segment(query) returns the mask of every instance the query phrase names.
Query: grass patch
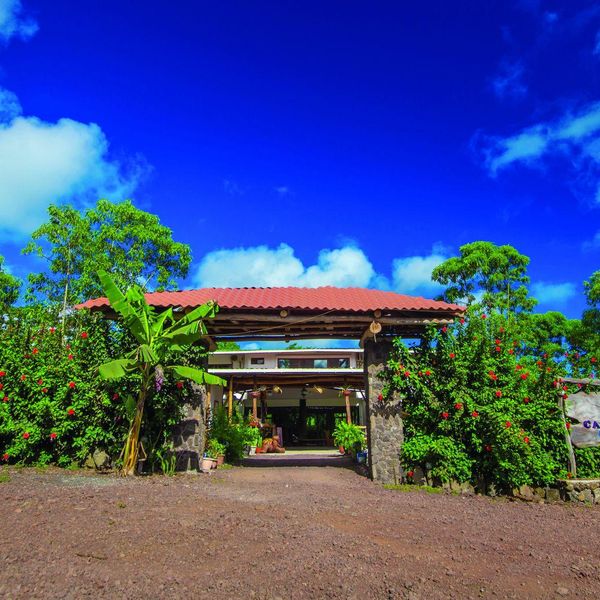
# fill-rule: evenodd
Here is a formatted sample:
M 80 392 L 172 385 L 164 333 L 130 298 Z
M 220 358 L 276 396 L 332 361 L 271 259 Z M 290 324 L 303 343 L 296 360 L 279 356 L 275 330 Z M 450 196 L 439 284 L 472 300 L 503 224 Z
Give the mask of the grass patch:
M 0 484 L 2 483 L 6 483 L 10 481 L 10 477 L 8 473 L 0 473 Z
M 234 465 L 226 463 L 224 463 L 218 467 L 218 470 L 224 470 L 233 469 L 234 467 Z
M 384 484 L 384 488 L 386 489 L 405 492 L 423 491 L 427 493 L 434 494 L 440 494 L 444 492 L 443 488 L 435 487 L 424 485 L 423 486 L 411 484 Z

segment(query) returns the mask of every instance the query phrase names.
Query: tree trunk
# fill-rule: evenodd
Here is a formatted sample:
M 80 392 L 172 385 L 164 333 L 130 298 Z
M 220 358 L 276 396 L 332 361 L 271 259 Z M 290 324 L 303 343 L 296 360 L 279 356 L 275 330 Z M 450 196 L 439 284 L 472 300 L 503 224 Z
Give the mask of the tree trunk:
M 145 390 L 143 385 L 136 406 L 135 415 L 130 428 L 125 446 L 123 450 L 123 464 L 121 470 L 121 475 L 126 476 L 134 474 L 136 469 L 139 451 L 139 441 L 145 402 Z

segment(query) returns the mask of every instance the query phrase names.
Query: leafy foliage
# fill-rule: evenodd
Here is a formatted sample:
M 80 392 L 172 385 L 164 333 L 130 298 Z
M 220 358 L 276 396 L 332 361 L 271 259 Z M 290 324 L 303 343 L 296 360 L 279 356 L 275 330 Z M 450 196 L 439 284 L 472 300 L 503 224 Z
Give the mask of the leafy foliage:
M 566 348 L 556 345 L 553 353 L 531 347 L 521 336 L 526 326 L 496 313 L 488 315 L 475 308 L 470 310 L 468 318 L 452 326 L 430 330 L 420 346 L 409 348 L 400 340 L 396 340 L 394 353 L 386 372 L 387 385 L 384 396 L 399 392 L 403 400 L 405 436 L 401 459 L 407 468 L 420 467 L 440 481 L 470 481 L 481 488 L 492 483 L 499 489 L 508 490 L 523 484 L 547 484 L 566 475 L 567 457 L 564 422 L 558 406 L 559 379 L 567 368 L 579 374 L 591 374 L 594 364 L 590 355 L 564 356 Z M 600 449 L 594 449 L 593 456 L 582 468 L 582 475 L 597 475 L 600 471 Z
M 337 424 L 332 435 L 335 444 L 342 447 L 349 452 L 354 453 L 363 449 L 366 447 L 366 438 L 362 429 L 355 424 L 344 421 L 337 422 Z
M 226 408 L 218 405 L 214 412 L 210 432 L 210 436 L 211 440 L 215 440 L 225 447 L 225 454 L 227 462 L 239 462 L 243 457 L 246 446 L 257 445 L 257 428 L 250 426 L 249 420 L 244 418 L 238 411 L 234 411 L 231 420 L 228 417 Z
M 529 279 L 527 275 L 528 257 L 519 253 L 515 248 L 509 245 L 497 246 L 491 242 L 477 241 L 460 247 L 460 257 L 451 257 L 432 271 L 432 280 L 448 286 L 443 294 L 441 299 L 451 302 L 461 302 L 471 306 L 481 294 L 479 302 L 488 310 L 496 309 L 501 312 L 530 311 L 537 302 L 527 294 Z
M 134 348 L 123 356 L 100 365 L 98 369 L 101 377 L 108 380 L 118 380 L 132 375 L 138 378 L 138 391 L 131 426 L 123 452 L 123 474 L 130 474 L 135 471 L 139 450 L 139 439 L 146 400 L 153 397 L 155 391 L 161 391 L 167 372 L 179 378 L 191 380 L 198 384 L 208 384 L 225 385 L 221 378 L 209 374 L 197 367 L 175 364 L 164 364 L 171 360 L 175 354 L 183 352 L 207 335 L 202 319 L 216 315 L 218 308 L 212 301 L 202 305 L 176 319 L 171 307 L 158 315 L 154 308 L 148 305 L 143 292 L 138 286 L 130 286 L 124 295 L 106 272 L 101 271 L 98 275 L 111 306 L 121 318 L 124 325 L 135 340 Z
M 15 303 L 18 298 L 21 285 L 20 280 L 9 273 L 5 270 L 4 265 L 5 260 L 3 256 L 0 255 L 0 314 L 4 313 L 11 306 Z
M 175 277 L 186 277 L 191 259 L 189 246 L 173 241 L 171 230 L 160 223 L 157 216 L 138 209 L 129 201 L 114 203 L 107 200 L 99 200 L 95 206 L 82 213 L 68 205 L 49 207 L 49 221 L 37 229 L 32 235 L 32 240 L 22 252 L 32 254 L 45 258 L 48 263 L 48 271 L 30 274 L 28 294 L 30 298 L 40 295 L 48 301 L 62 304 L 66 307 L 101 295 L 102 290 L 96 275 L 99 270 L 108 271 L 118 286 L 124 288 L 142 282 L 144 288 L 155 279 L 158 289 L 169 288 L 175 286 Z

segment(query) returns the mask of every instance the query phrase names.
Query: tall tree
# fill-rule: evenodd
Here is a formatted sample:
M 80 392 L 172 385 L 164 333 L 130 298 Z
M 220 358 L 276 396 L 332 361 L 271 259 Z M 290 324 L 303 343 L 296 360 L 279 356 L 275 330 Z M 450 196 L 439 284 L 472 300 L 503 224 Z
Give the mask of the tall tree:
M 511 245 L 498 246 L 490 242 L 478 241 L 459 247 L 460 256 L 450 258 L 433 270 L 432 279 L 437 282 L 448 286 L 440 298 L 447 301 L 463 303 L 470 305 L 477 301 L 490 310 L 494 309 L 504 313 L 508 312 L 531 311 L 537 302 L 528 293 L 529 278 L 527 274 L 527 267 L 530 261 L 529 257 L 521 254 Z
M 146 289 L 150 286 L 162 289 L 175 287 L 175 278 L 186 276 L 191 262 L 190 246 L 173 241 L 172 231 L 161 223 L 157 216 L 137 208 L 129 201 L 114 203 L 107 200 L 99 200 L 95 206 L 81 212 L 68 205 L 48 207 L 49 220 L 32 234 L 32 240 L 22 252 L 26 254 L 34 254 L 47 260 L 49 268 L 44 272 L 29 275 L 28 293 L 30 297 L 40 295 L 51 302 L 60 303 L 65 307 L 102 294 L 96 273 L 101 270 L 109 272 L 117 285 L 123 288 L 136 284 Z
M 21 284 L 20 280 L 7 272 L 4 266 L 5 259 L 0 254 L 0 313 L 4 313 L 11 305 L 15 303 L 18 298 Z

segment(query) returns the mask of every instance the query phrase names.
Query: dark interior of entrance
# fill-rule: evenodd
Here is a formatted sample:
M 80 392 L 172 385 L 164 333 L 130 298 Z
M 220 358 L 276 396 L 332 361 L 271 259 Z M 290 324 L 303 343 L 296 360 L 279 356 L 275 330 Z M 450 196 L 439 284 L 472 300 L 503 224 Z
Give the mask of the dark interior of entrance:
M 300 406 L 298 407 L 269 407 L 266 421 L 275 424 L 282 429 L 283 438 L 282 445 L 286 447 L 299 446 L 334 446 L 332 435 L 336 425 L 341 421 L 347 421 L 345 407 L 312 407 Z M 351 410 L 352 422 L 358 422 L 359 416 L 358 407 L 352 405 Z M 246 415 L 251 414 L 251 409 L 246 409 Z

